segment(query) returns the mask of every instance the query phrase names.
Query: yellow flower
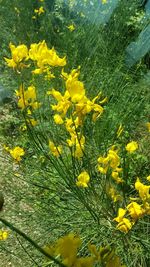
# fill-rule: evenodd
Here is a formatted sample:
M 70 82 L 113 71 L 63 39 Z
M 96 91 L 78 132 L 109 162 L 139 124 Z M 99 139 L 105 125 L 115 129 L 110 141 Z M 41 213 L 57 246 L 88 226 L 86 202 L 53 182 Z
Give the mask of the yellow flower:
M 100 260 L 100 254 L 99 250 L 97 250 L 96 246 L 93 244 L 89 243 L 88 245 L 88 249 L 91 254 L 94 255 L 95 260 L 98 261 Z
M 75 155 L 74 156 L 79 159 L 82 157 L 83 157 L 83 153 L 85 141 L 85 137 L 83 136 L 79 139 L 81 140 L 76 139 L 75 148 Z
M 42 104 L 36 101 L 34 101 L 30 103 L 29 106 L 31 106 L 32 109 L 38 109 L 41 105 Z M 30 110 L 29 113 L 30 115 Z
M 75 79 L 71 77 L 68 80 L 67 78 L 66 84 L 66 88 L 70 95 L 72 102 L 80 102 L 83 97 L 84 97 L 85 93 L 84 84 L 82 82 Z
M 94 122 L 99 118 L 102 113 L 103 113 L 104 109 L 101 105 L 97 104 L 94 104 L 92 99 L 92 111 L 94 111 L 93 116 L 92 114 L 92 119 Z
M 36 101 L 36 89 L 33 85 L 29 86 L 27 90 L 24 90 L 24 86 L 22 84 L 19 89 L 20 90 L 16 90 L 16 96 L 19 97 L 18 102 L 18 107 L 22 109 L 22 110 L 26 108 L 27 107 L 32 107 L 30 108 L 35 109 L 39 108 L 40 105 L 41 104 Z
M 101 262 L 99 263 L 104 264 L 105 267 L 124 267 L 121 264 L 120 258 L 115 254 L 115 250 L 108 246 L 103 247 L 102 245 L 99 249 L 98 251 L 95 245 L 88 244 L 90 245 L 88 247 L 90 252 L 95 256 L 94 259 L 96 261 Z
M 50 90 L 48 94 L 53 96 L 58 102 L 63 101 L 63 97 L 61 93 L 58 91 L 54 89 L 51 90 L 51 92 Z M 69 97 L 68 95 L 68 97 L 67 100 Z
M 46 55 L 47 57 L 47 61 L 48 65 L 53 66 L 65 66 L 66 64 L 66 57 L 60 58 L 57 54 L 54 48 L 54 46 L 52 49 L 48 49 L 46 54 L 45 57 L 45 61 L 46 59 Z
M 64 78 L 66 87 L 66 92 L 68 92 L 69 98 L 75 105 L 75 110 L 74 115 L 77 115 L 81 123 L 83 120 L 84 116 L 92 111 L 94 112 L 92 117 L 93 121 L 97 121 L 96 120 L 103 112 L 103 107 L 98 104 L 95 103 L 99 96 L 96 96 L 92 101 L 86 97 L 85 92 L 85 90 L 83 82 L 79 81 L 78 78 L 78 77 L 80 73 L 80 67 L 77 68 L 79 69 L 73 69 L 70 74 L 64 72 L 64 70 L 62 70 L 62 77 Z M 105 102 L 106 100 L 107 99 L 103 99 L 102 102 Z
M 103 164 L 107 166 L 109 162 L 109 158 L 107 157 L 102 157 L 100 156 L 97 161 L 98 161 L 99 164 Z
M 0 230 L 0 240 L 3 241 L 7 239 L 8 237 L 8 232 L 6 231 Z
M 79 92 L 76 96 L 76 102 L 79 102 L 76 105 L 76 113 L 79 115 L 77 116 L 85 115 L 91 112 L 93 108 L 93 104 L 92 101 L 91 101 L 85 96 L 85 92 L 84 90 L 82 95 L 79 94 Z
M 27 60 L 28 58 L 28 47 L 27 49 L 26 45 L 22 44 L 23 45 L 16 46 L 11 43 L 9 45 L 11 52 L 12 59 L 11 57 L 11 59 L 4 57 L 6 58 L 4 58 L 7 63 L 8 66 L 14 68 L 20 67 L 24 67 L 26 66 L 22 63 L 21 63 L 24 59 Z
M 75 26 L 72 24 L 66 27 L 71 31 L 71 32 L 75 30 Z
M 36 91 L 35 86 L 31 85 L 33 86 L 29 86 L 28 88 L 29 89 L 25 91 L 24 96 L 27 101 L 32 100 L 32 101 L 36 99 Z
M 70 74 L 66 73 L 62 70 L 62 77 L 66 80 L 65 85 L 66 83 L 66 90 L 68 91 L 69 95 L 71 98 L 72 102 L 77 102 L 81 101 L 81 100 L 85 95 L 85 91 L 84 84 L 82 82 L 78 81 L 78 77 L 80 73 L 80 67 L 77 68 L 79 69 L 73 69 Z
M 129 213 L 129 214 L 134 221 L 135 221 L 141 217 L 144 213 L 144 211 L 141 206 L 140 204 L 139 206 L 139 204 L 135 202 L 131 202 L 127 207 L 127 209 Z
M 116 148 L 112 147 L 108 152 L 108 158 L 110 162 L 110 167 L 114 169 L 116 169 L 120 164 L 120 159 L 117 153 L 118 151 L 114 149 Z
M 76 134 L 76 131 L 80 124 L 80 122 L 79 117 L 75 117 L 77 118 L 74 118 L 74 120 L 71 118 L 66 118 L 65 122 L 66 130 L 71 134 L 69 135 L 74 135 L 75 138 Z
M 99 104 L 103 104 L 107 102 L 108 102 L 108 97 L 103 98 L 100 102 L 99 100 Z M 103 93 L 101 92 L 98 94 L 101 95 Z M 97 98 L 97 97 L 96 96 L 96 98 Z
M 31 72 L 34 73 L 32 74 L 38 75 L 42 74 L 44 71 L 45 70 L 41 68 L 37 68 Z
M 121 263 L 120 259 L 117 255 L 113 255 L 111 259 L 107 262 L 106 267 L 123 267 L 123 265 Z
M 119 173 L 117 171 L 113 171 L 111 175 L 114 180 L 117 184 L 125 182 L 123 180 L 123 179 L 119 177 Z
M 150 199 L 150 195 L 149 192 L 150 186 L 145 185 L 141 183 L 139 178 L 138 177 L 135 183 L 135 188 L 139 193 L 139 195 L 142 200 L 142 201 L 146 201 L 146 200 Z
M 50 256 L 54 256 L 55 254 L 55 246 L 53 245 L 47 245 L 43 247 L 44 251 L 50 255 Z
M 144 212 L 145 214 L 150 215 L 150 203 L 146 202 L 144 202 L 143 206 Z
M 108 167 L 109 159 L 108 157 L 101 157 L 101 155 L 98 159 L 98 164 L 99 162 L 98 167 L 98 171 L 103 174 L 106 174 L 109 166 Z
M 78 99 L 78 103 L 76 105 L 76 112 L 78 115 L 79 116 L 83 116 L 91 112 L 92 111 L 94 111 L 92 118 L 93 121 L 95 122 L 98 117 L 102 114 L 104 110 L 103 107 L 98 104 L 95 104 L 95 102 L 97 98 L 97 95 L 92 101 L 89 99 L 84 95 L 81 97 L 81 96 L 77 98 L 76 96 L 77 101 Z
M 82 171 L 78 177 L 77 176 L 78 181 L 76 183 L 77 186 L 82 187 L 88 187 L 88 184 L 90 180 L 90 178 L 89 174 L 85 171 L 83 171 L 83 173 Z
M 62 118 L 59 114 L 55 114 L 53 117 L 56 124 L 63 124 L 64 122 Z
M 138 143 L 134 141 L 132 141 L 126 145 L 126 148 L 127 152 L 132 153 L 138 149 Z
M 29 125 L 34 127 L 35 126 L 36 126 L 38 122 L 34 119 L 31 118 L 26 120 L 27 124 L 29 124 Z M 20 127 L 21 132 L 22 131 L 26 131 L 27 129 L 27 125 L 26 124 L 22 124 Z
M 8 153 L 9 151 L 10 150 L 8 146 L 4 144 L 3 147 Z
M 121 195 L 117 193 L 116 189 L 112 186 L 108 186 L 107 190 L 106 190 L 108 195 L 109 195 L 114 202 L 116 202 L 122 200 L 122 199 Z
M 93 267 L 94 262 L 94 260 L 95 262 L 94 257 L 90 256 L 89 257 L 85 257 L 77 258 L 73 266 L 76 267 Z
M 85 141 L 85 137 L 83 136 L 84 135 L 80 136 L 80 133 L 76 133 L 76 131 L 72 131 L 71 133 L 70 131 L 71 138 L 66 140 L 68 141 L 67 142 L 70 147 L 76 146 L 75 147 L 75 151 L 74 156 L 79 159 L 82 157 L 83 157 L 83 153 Z
M 105 263 L 106 264 L 108 262 L 114 257 L 115 253 L 114 249 L 110 249 L 112 248 L 109 246 L 101 246 L 99 250 L 100 256 L 100 261 L 101 263 Z
M 108 164 L 109 160 L 109 158 L 107 157 L 101 157 L 101 155 L 98 159 L 98 163 L 101 164 L 101 163 L 105 165 Z
M 38 67 L 37 69 L 33 71 L 33 73 L 38 74 L 40 74 L 44 72 L 47 72 L 47 66 L 56 66 L 54 67 L 61 66 L 65 66 L 66 64 L 66 57 L 62 58 L 59 57 L 56 52 L 54 48 L 50 49 L 48 48 L 46 43 L 45 40 L 42 41 L 38 43 L 35 43 L 31 44 L 29 51 L 29 58 L 34 61 L 36 61 Z
M 60 113 L 62 113 L 63 116 L 65 116 L 67 112 L 71 105 L 71 102 L 69 100 L 69 93 L 66 91 L 64 95 L 64 96 L 58 91 L 54 89 L 52 89 L 51 94 L 57 101 L 58 102 L 57 105 L 51 105 L 52 109 L 52 110 L 56 111 Z M 49 93 L 50 95 L 50 92 Z
M 27 123 L 31 125 L 32 126 L 36 126 L 37 125 L 37 121 L 36 120 L 31 118 L 32 119 L 27 119 Z
M 146 179 L 150 182 L 150 174 Z
M 60 146 L 55 146 L 55 144 L 51 141 L 49 139 L 49 148 L 52 153 L 55 157 L 59 157 L 62 152 L 62 147 Z
M 101 157 L 101 155 L 98 159 L 98 168 L 99 172 L 103 173 L 101 174 L 106 174 L 109 167 L 111 167 L 113 169 L 112 174 L 113 179 L 118 183 L 122 183 L 123 181 L 119 176 L 119 172 L 123 171 L 121 170 L 123 169 L 119 168 L 120 162 L 120 158 L 117 153 L 118 153 L 118 150 L 114 148 L 116 147 L 114 146 L 112 146 L 111 149 L 110 148 L 106 157 Z
M 50 80 L 54 78 L 55 78 L 55 76 L 51 71 L 49 67 L 45 69 L 44 74 L 45 72 L 45 78 L 44 76 L 45 80 Z
M 77 256 L 78 248 L 80 247 L 81 243 L 81 239 L 73 234 L 74 233 L 71 233 L 57 240 L 55 247 L 56 247 L 55 252 L 56 255 L 60 255 L 63 259 L 63 263 L 67 265 L 65 266 L 73 266 L 73 265 L 75 261 Z
M 126 210 L 121 208 L 119 208 L 118 212 L 118 216 L 117 217 L 112 220 L 114 220 L 119 223 L 121 222 L 123 218 L 126 213 Z
M 104 167 L 106 168 L 100 166 L 99 164 L 98 166 L 98 171 L 103 174 L 106 174 L 108 169 L 108 167 Z
M 102 4 L 105 4 L 109 1 L 107 0 L 101 0 L 102 2 Z
M 20 147 L 18 146 L 13 149 L 10 149 L 9 151 L 11 155 L 17 162 L 21 161 L 21 157 L 25 154 L 25 151 Z
M 147 122 L 146 124 L 148 131 L 149 133 L 150 131 L 150 122 Z
M 34 12 L 39 15 L 40 15 L 46 11 L 44 9 L 42 5 L 39 9 L 35 9 Z
M 125 218 L 124 217 L 118 225 L 117 224 L 117 229 L 125 233 L 127 233 L 132 227 L 134 223 L 131 223 L 129 219 Z

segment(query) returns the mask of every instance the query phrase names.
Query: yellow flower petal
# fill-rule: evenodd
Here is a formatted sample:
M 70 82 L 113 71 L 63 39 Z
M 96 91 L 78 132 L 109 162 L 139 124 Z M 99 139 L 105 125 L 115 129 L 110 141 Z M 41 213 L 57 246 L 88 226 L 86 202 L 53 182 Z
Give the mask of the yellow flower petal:
M 126 148 L 127 152 L 132 153 L 138 149 L 138 143 L 134 141 L 129 142 L 126 146 Z

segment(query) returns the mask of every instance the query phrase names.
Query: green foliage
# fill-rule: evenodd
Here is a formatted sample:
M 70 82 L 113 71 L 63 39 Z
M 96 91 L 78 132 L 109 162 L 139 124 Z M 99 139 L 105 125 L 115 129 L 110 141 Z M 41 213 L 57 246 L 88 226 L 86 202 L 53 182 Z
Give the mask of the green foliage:
M 121 1 L 111 16 L 110 20 L 103 26 L 95 21 L 92 22 L 77 9 L 69 7 L 64 1 L 41 1 L 0 0 L 1 9 L 0 18 L 1 27 L 0 40 L 2 47 L 0 52 L 1 62 L 1 68 L 4 72 L 3 77 L 8 77 L 13 92 L 23 82 L 26 88 L 33 83 L 37 89 L 37 99 L 42 105 L 34 114 L 33 118 L 38 120 L 38 125 L 34 128 L 28 123 L 25 111 L 21 115 L 16 103 L 18 98 L 14 98 L 13 107 L 9 106 L 9 111 L 0 112 L 3 118 L 0 124 L 0 135 L 5 136 L 5 143 L 12 148 L 17 145 L 24 147 L 26 153 L 21 163 L 12 168 L 9 166 L 8 184 L 17 204 L 23 199 L 24 205 L 27 204 L 27 209 L 21 211 L 24 215 L 24 224 L 30 222 L 28 226 L 30 236 L 34 238 L 42 246 L 71 231 L 78 233 L 82 236 L 85 247 L 89 241 L 101 245 L 112 245 L 128 267 L 149 267 L 149 216 L 142 218 L 126 236 L 115 229 L 115 224 L 112 220 L 116 215 L 119 207 L 124 207 L 130 196 L 137 197 L 134 185 L 137 177 L 141 177 L 143 184 L 149 173 L 149 165 L 150 155 L 148 147 L 150 143 L 149 137 L 145 124 L 149 119 L 149 82 L 145 78 L 147 68 L 142 61 L 131 69 L 127 69 L 124 60 L 126 46 L 137 37 L 141 29 L 140 27 L 133 27 L 130 22 L 140 9 L 138 1 Z M 56 78 L 49 81 L 44 80 L 43 74 L 39 77 L 32 75 L 33 65 L 23 70 L 13 73 L 6 71 L 3 57 L 10 57 L 10 52 L 8 48 L 10 41 L 16 45 L 24 43 L 29 47 L 31 43 L 39 42 L 44 39 L 50 48 L 54 46 L 61 56 L 67 55 L 67 65 L 64 70 L 69 73 L 71 69 L 81 66 L 81 74 L 80 79 L 84 82 L 88 97 L 92 99 L 102 91 L 102 96 L 107 96 L 109 102 L 104 105 L 104 114 L 95 124 L 91 122 L 91 115 L 86 117 L 82 132 L 86 137 L 85 155 L 82 161 L 73 158 L 73 148 L 68 151 L 66 145 L 63 156 L 57 159 L 49 153 L 48 143 L 50 137 L 57 145 L 65 143 L 68 135 L 63 127 L 56 125 L 53 120 L 54 111 L 50 110 L 50 105 L 56 102 L 50 97 L 46 96 L 46 92 L 54 87 L 57 90 L 63 91 L 65 87 L 60 76 L 60 70 L 53 70 Z M 123 176 L 125 180 L 124 185 L 115 185 L 124 196 L 122 203 L 114 203 L 106 193 L 106 185 L 110 184 L 110 173 L 105 177 L 97 172 L 97 159 L 99 155 L 105 156 L 113 144 L 117 144 L 120 150 L 121 163 L 124 169 Z M 93 180 L 87 189 L 77 187 L 75 183 L 78 175 L 83 170 L 88 170 Z M 139 152 L 133 155 L 126 155 L 125 145 L 132 140 L 140 141 L 140 147 Z M 41 266 L 42 258 L 32 250 L 32 258 Z M 117 130 L 120 124 L 124 127 L 122 138 L 117 138 Z M 45 12 L 33 18 L 35 12 L 42 4 Z M 30 208 L 34 214 L 35 224 L 31 221 Z M 22 131 L 24 120 L 27 127 L 27 133 Z M 21 243 L 25 245 L 25 250 L 30 251 L 28 246 L 21 238 Z M 75 31 L 69 31 L 68 26 L 74 24 Z M 86 251 L 83 245 L 80 255 L 85 255 Z M 26 261 L 25 266 L 33 266 L 33 262 Z M 38 236 L 33 232 L 37 224 Z M 8 212 L 10 218 L 17 209 L 17 205 L 10 216 Z M 20 218 L 15 214 L 17 222 Z

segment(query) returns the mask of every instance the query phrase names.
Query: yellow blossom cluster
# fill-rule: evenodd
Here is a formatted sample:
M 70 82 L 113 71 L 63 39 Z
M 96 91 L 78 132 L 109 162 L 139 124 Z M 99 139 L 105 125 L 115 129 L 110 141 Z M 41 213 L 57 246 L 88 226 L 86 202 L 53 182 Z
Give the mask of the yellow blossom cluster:
M 42 15 L 41 14 L 45 13 L 44 7 L 42 6 L 38 7 L 40 8 L 34 10 L 34 13 L 38 15 Z
M 145 214 L 146 214 L 150 215 L 150 195 L 149 191 L 150 189 L 150 185 L 145 185 L 142 183 L 141 182 L 139 178 L 137 178 L 135 185 L 135 189 L 138 191 L 139 197 L 142 202 L 142 206 L 145 212 Z M 150 176 L 148 176 L 147 179 L 147 181 L 150 181 Z
M 83 154 L 85 142 L 85 138 L 80 132 L 76 132 L 75 130 L 74 134 L 72 131 L 70 134 L 71 138 L 69 139 L 67 139 L 67 144 L 68 142 L 69 147 L 75 148 L 75 151 L 73 153 L 74 157 L 78 158 L 78 159 L 84 156 L 83 155 Z
M 133 201 L 127 205 L 125 209 L 119 208 L 118 212 L 118 216 L 115 218 L 113 219 L 118 223 L 117 228 L 117 229 L 125 233 L 126 233 L 130 230 L 137 220 L 144 216 L 145 214 L 150 215 L 150 195 L 149 193 L 150 185 L 148 186 L 140 182 L 139 178 L 138 177 L 135 183 L 135 188 L 138 192 L 139 196 L 139 200 L 142 202 L 140 204 L 134 201 Z M 126 214 L 127 218 L 124 217 Z M 147 181 L 149 179 L 148 177 Z
M 60 146 L 55 146 L 54 141 L 53 143 L 50 139 L 49 141 L 49 148 L 52 153 L 55 157 L 59 157 L 61 155 L 62 151 L 62 147 L 59 145 Z
M 38 121 L 32 118 L 28 118 L 27 120 L 26 118 L 26 124 L 23 123 L 20 127 L 21 132 L 22 131 L 26 131 L 27 129 L 27 125 L 34 127 L 35 126 L 38 124 Z M 27 112 L 30 113 L 30 110 Z
M 53 97 L 57 103 L 55 104 L 51 104 L 51 109 L 55 112 L 54 116 L 54 120 L 56 124 L 63 124 L 69 135 L 66 141 L 67 144 L 70 148 L 74 157 L 79 159 L 83 157 L 85 144 L 85 136 L 83 135 L 82 126 L 86 115 L 92 113 L 92 120 L 95 122 L 103 112 L 104 110 L 101 105 L 107 101 L 107 97 L 97 103 L 100 95 L 91 100 L 86 96 L 86 91 L 83 82 L 79 81 L 80 68 L 74 69 L 69 74 L 62 70 L 61 77 L 65 86 L 65 91 L 63 95 L 59 90 L 51 89 L 47 94 Z M 32 74 L 36 75 L 40 74 L 44 74 L 46 79 L 50 79 L 55 77 L 51 70 L 52 67 L 64 67 L 66 64 L 66 57 L 60 58 L 57 54 L 54 48 L 49 49 L 45 41 L 40 42 L 31 44 L 29 50 L 25 45 L 21 45 L 16 47 L 14 45 L 10 44 L 11 51 L 12 55 L 12 59 L 5 58 L 6 61 L 9 67 L 20 69 L 22 65 L 24 60 L 34 63 L 34 70 L 32 70 Z M 26 110 L 28 115 L 32 115 L 32 111 L 40 107 L 40 103 L 38 103 L 36 93 L 36 89 L 34 85 L 30 85 L 25 91 L 23 83 L 16 92 L 16 96 L 18 97 L 18 107 L 22 109 L 22 110 Z M 49 143 L 49 147 L 53 155 L 57 157 L 61 154 L 61 147 L 56 148 L 54 144 Z M 32 118 L 28 118 L 30 124 L 34 126 L 37 122 Z
M 16 95 L 18 98 L 18 107 L 22 109 L 23 111 L 25 108 L 29 108 L 29 113 L 33 112 L 31 111 L 38 108 L 39 108 L 40 104 L 40 103 L 37 102 L 36 91 L 35 86 L 32 85 L 27 88 L 27 90 L 25 90 L 23 85 L 21 85 L 19 89 L 20 90 L 16 90 Z
M 108 171 L 111 170 L 111 176 L 112 178 L 117 184 L 122 183 L 123 183 L 123 180 L 120 176 L 119 178 L 120 173 L 122 170 L 122 168 L 120 168 L 120 162 L 121 162 L 120 158 L 118 154 L 118 149 L 115 148 L 115 146 L 112 146 L 108 151 L 106 157 L 102 157 L 101 155 L 98 159 L 98 171 L 103 174 L 107 174 Z
M 23 44 L 17 46 L 17 47 L 13 44 L 11 43 L 10 42 L 9 47 L 11 51 L 11 55 L 12 57 L 11 59 L 4 57 L 6 58 L 4 58 L 7 63 L 8 66 L 14 69 L 17 68 L 22 68 L 26 66 L 23 62 L 25 59 L 25 61 L 28 60 L 28 50 L 27 46 Z
M 81 238 L 72 233 L 58 239 L 54 244 L 45 246 L 45 248 L 44 248 L 46 252 L 53 256 L 57 256 L 59 255 L 62 260 L 62 262 L 65 266 L 70 267 L 92 267 L 98 262 L 103 264 L 103 266 L 108 267 L 121 267 L 125 266 L 121 264 L 120 258 L 115 254 L 115 250 L 110 248 L 109 246 L 102 247 L 102 246 L 97 249 L 95 245 L 91 244 L 88 245 L 88 249 L 91 255 L 89 255 L 85 257 L 79 257 L 78 255 L 78 251 L 82 243 Z
M 10 149 L 10 154 L 17 162 L 21 161 L 21 157 L 24 156 L 25 152 L 24 149 L 18 146 L 13 149 Z
M 119 193 L 117 189 L 112 185 L 108 184 L 106 187 L 106 192 L 111 199 L 112 199 L 114 203 L 120 201 L 122 201 L 123 198 L 122 197 Z
M 89 174 L 84 168 L 85 164 L 79 161 L 86 153 L 85 146 L 86 142 L 84 126 L 84 122 L 89 117 L 94 124 L 104 111 L 103 104 L 107 101 L 107 97 L 101 100 L 101 92 L 92 99 L 88 99 L 84 83 L 79 80 L 80 68 L 74 69 L 68 74 L 63 68 L 66 64 L 66 57 L 60 58 L 54 48 L 49 49 L 45 41 L 40 42 L 31 44 L 29 49 L 23 44 L 16 46 L 10 43 L 11 58 L 4 58 L 8 66 L 20 72 L 22 68 L 32 66 L 31 72 L 34 76 L 32 82 L 35 80 L 35 75 L 43 74 L 45 78 L 49 80 L 55 77 L 53 70 L 54 67 L 62 67 L 59 78 L 64 86 L 61 90 L 54 89 L 53 84 L 47 93 L 47 97 L 50 98 L 50 105 L 54 122 L 59 127 L 66 133 L 63 143 L 71 153 L 72 159 L 77 158 L 74 162 L 77 166 L 74 171 L 78 173 L 78 167 L 83 169 L 77 176 L 75 183 L 77 187 L 86 188 L 90 185 L 91 178 Z M 80 238 L 72 233 L 58 239 L 55 243 L 50 246 L 46 246 L 45 249 L 49 254 L 55 257 L 60 257 L 64 265 L 68 267 L 93 267 L 94 264 L 100 264 L 105 267 L 122 267 L 120 259 L 110 247 L 101 247 L 97 249 L 95 245 L 89 244 L 88 248 L 91 255 L 84 257 L 79 257 L 79 249 L 82 243 Z M 132 229 L 136 222 L 145 215 L 150 215 L 150 195 L 149 193 L 150 185 L 144 185 L 138 177 L 135 183 L 135 189 L 138 193 L 139 197 L 135 199 L 131 199 L 128 205 L 124 208 L 119 208 L 117 217 L 113 219 L 117 224 L 117 229 L 125 233 Z M 119 149 L 114 145 L 108 149 L 106 154 L 97 158 L 98 163 L 97 168 L 99 173 L 111 177 L 106 186 L 106 193 L 115 203 L 124 199 L 117 190 L 124 181 L 122 177 L 122 160 L 119 154 Z M 37 100 L 37 96 L 36 87 L 32 84 L 25 89 L 22 83 L 20 87 L 16 92 L 18 100 L 18 107 L 27 114 L 26 123 L 34 126 L 38 123 L 30 116 L 34 110 L 38 109 L 41 105 Z M 63 151 L 64 147 L 56 141 L 48 138 L 47 142 L 47 146 L 51 154 L 58 159 L 62 160 Z M 25 153 L 23 148 L 17 146 L 13 149 L 5 148 L 16 161 L 20 162 Z M 130 141 L 123 149 L 127 151 L 126 155 L 134 153 L 138 148 L 138 143 L 134 141 Z M 118 139 L 123 131 L 123 127 L 121 123 L 116 133 Z M 8 233 L 0 231 L 0 240 L 5 240 Z M 44 9 L 42 7 L 34 11 L 38 15 L 43 13 Z M 75 30 L 74 24 L 67 27 L 71 31 Z M 146 181 L 150 181 L 150 176 L 148 176 Z M 147 126 L 149 131 L 150 127 L 148 122 Z M 106 3 L 108 1 L 101 1 Z M 24 128 L 27 129 L 25 124 Z
M 60 58 L 57 54 L 54 48 L 50 49 L 48 48 L 46 42 L 44 41 L 40 41 L 42 42 L 31 44 L 29 51 L 29 57 L 37 66 L 37 68 L 36 69 L 32 71 L 32 73 L 37 74 L 47 73 L 52 79 L 55 76 L 51 73 L 50 68 L 51 67 L 56 67 L 60 66 L 61 67 L 66 65 L 66 58 Z
M 18 146 L 17 146 L 12 149 L 11 150 L 8 146 L 4 145 L 4 149 L 8 152 L 9 152 L 13 159 L 14 159 L 18 162 L 20 162 L 22 158 L 22 155 L 23 157 L 25 153 L 24 149 Z
M 60 58 L 57 54 L 54 48 L 50 49 L 48 48 L 46 42 L 44 41 L 40 41 L 42 42 L 30 44 L 32 45 L 30 46 L 29 50 L 25 44 L 20 45 L 16 46 L 10 43 L 11 57 L 11 59 L 4 57 L 5 61 L 6 61 L 8 66 L 15 69 L 19 69 L 20 70 L 21 68 L 31 66 L 29 65 L 25 65 L 24 62 L 29 60 L 34 62 L 34 64 L 37 65 L 37 68 L 31 72 L 34 74 L 40 74 L 44 73 L 46 74 L 46 78 L 51 79 L 49 78 L 54 78 L 54 76 L 51 72 L 50 66 L 51 67 L 56 67 L 61 66 L 61 67 L 66 65 L 66 58 Z
M 67 140 L 68 147 L 74 148 L 74 156 L 77 158 L 81 158 L 83 155 L 85 140 L 85 138 L 81 132 L 80 128 L 83 124 L 84 119 L 86 115 L 92 112 L 93 114 L 92 118 L 94 122 L 103 112 L 103 107 L 99 104 L 95 103 L 98 98 L 98 96 L 91 100 L 86 96 L 85 88 L 83 82 L 79 81 L 78 77 L 80 73 L 79 68 L 77 69 L 73 69 L 70 74 L 67 73 L 62 70 L 62 76 L 65 81 L 65 90 L 64 94 L 57 90 L 53 89 L 46 94 L 53 96 L 53 97 L 57 103 L 51 105 L 52 110 L 56 112 L 54 116 L 54 120 L 56 124 L 64 124 L 66 129 L 70 136 Z M 104 103 L 108 100 L 106 98 L 99 103 Z M 67 117 L 69 112 L 72 116 Z

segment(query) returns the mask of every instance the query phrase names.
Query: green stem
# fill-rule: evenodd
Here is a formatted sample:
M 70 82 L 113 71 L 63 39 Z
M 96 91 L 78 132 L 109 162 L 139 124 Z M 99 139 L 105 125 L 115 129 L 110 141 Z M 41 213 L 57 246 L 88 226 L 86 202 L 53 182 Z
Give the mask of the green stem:
M 33 246 L 41 253 L 48 258 L 57 264 L 62 267 L 66 267 L 66 265 L 65 265 L 56 259 L 48 253 L 42 248 L 34 241 L 28 236 L 23 232 L 4 219 L 2 218 L 0 218 L 0 221 L 8 227 L 13 231 L 15 232 L 21 236 L 26 240 Z

